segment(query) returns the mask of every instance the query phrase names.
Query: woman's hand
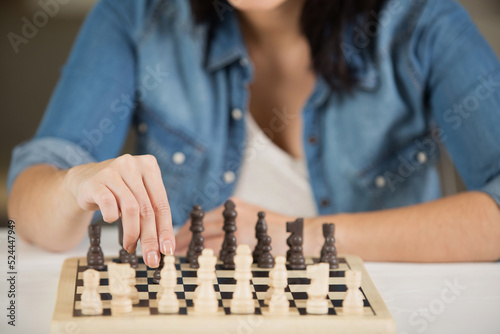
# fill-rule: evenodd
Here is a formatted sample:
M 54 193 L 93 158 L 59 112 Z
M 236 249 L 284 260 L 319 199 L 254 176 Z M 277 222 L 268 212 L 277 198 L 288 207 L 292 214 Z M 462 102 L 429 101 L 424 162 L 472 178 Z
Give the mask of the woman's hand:
M 175 248 L 175 239 L 172 227 L 171 211 L 158 164 L 154 156 L 150 155 L 136 156 L 126 154 L 117 158 L 98 163 L 93 163 L 72 167 L 65 175 L 64 184 L 69 193 L 73 195 L 76 204 L 82 211 L 90 211 L 101 210 L 104 221 L 111 223 L 115 222 L 121 215 L 123 224 L 123 247 L 129 252 L 133 252 L 136 248 L 138 240 L 140 237 L 143 257 L 146 264 L 150 267 L 159 267 L 159 251 L 164 254 L 172 254 Z
M 267 211 L 257 206 L 245 202 L 237 198 L 231 198 L 235 204 L 237 213 L 235 234 L 238 245 L 242 244 L 246 244 L 253 248 L 257 242 L 255 235 L 255 226 L 258 218 L 257 213 L 260 211 L 265 211 L 266 215 L 265 219 L 267 223 L 268 233 L 272 239 L 272 251 L 273 255 L 284 255 L 287 249 L 286 242 L 287 235 L 286 230 L 286 222 L 296 220 L 294 218 Z M 225 206 L 220 206 L 205 214 L 203 221 L 204 231 L 202 234 L 204 238 L 204 247 L 213 249 L 216 254 L 220 251 L 224 237 L 223 225 L 224 221 L 222 214 Z M 177 243 L 176 253 L 180 255 L 185 255 L 192 237 L 192 233 L 189 229 L 190 225 L 190 220 L 179 230 L 176 237 Z

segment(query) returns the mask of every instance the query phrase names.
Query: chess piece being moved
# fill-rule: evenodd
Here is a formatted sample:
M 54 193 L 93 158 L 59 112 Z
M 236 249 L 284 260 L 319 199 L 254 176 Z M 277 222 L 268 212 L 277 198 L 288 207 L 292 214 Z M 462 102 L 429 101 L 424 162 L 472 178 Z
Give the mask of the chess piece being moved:
M 309 288 L 307 292 L 308 296 L 306 307 L 306 312 L 309 314 L 328 314 L 328 302 L 330 302 L 326 299 L 329 289 L 329 263 L 320 263 L 315 265 L 309 265 L 307 268 L 307 276 L 311 279 L 311 283 Z
M 335 226 L 333 223 L 324 223 L 323 226 L 323 233 L 325 240 L 324 244 L 321 251 L 320 262 L 325 263 L 329 263 L 331 269 L 337 269 L 339 266 L 335 244 L 335 240 L 334 236 Z
M 237 247 L 236 254 L 234 258 L 235 266 L 235 273 L 236 287 L 232 297 L 230 311 L 234 314 L 250 314 L 255 312 L 255 304 L 253 299 L 253 295 L 251 290 L 250 281 L 252 278 L 251 266 L 253 261 L 252 253 L 248 245 L 241 245 Z
M 303 218 L 299 218 L 292 222 L 286 222 L 286 231 L 291 234 L 287 240 L 287 244 L 290 248 L 287 252 L 287 260 L 289 261 L 290 269 L 295 270 L 301 270 L 306 269 L 305 260 L 303 253 Z
M 110 263 L 108 266 L 109 282 L 110 292 L 112 296 L 111 305 L 111 311 L 113 315 L 128 313 L 132 312 L 132 301 L 130 297 L 131 293 L 130 285 L 126 278 L 123 275 L 123 269 L 119 266 L 130 266 L 129 264 L 125 264 Z
M 273 271 L 273 275 L 270 275 L 271 284 L 273 288 L 269 302 L 269 312 L 273 314 L 279 314 L 281 315 L 289 313 L 289 302 L 287 298 L 285 293 L 285 289 L 288 283 L 288 276 L 285 264 L 286 260 L 284 256 L 276 256 L 276 265 Z
M 220 259 L 223 263 L 222 265 L 224 269 L 235 269 L 234 257 L 236 253 L 237 242 L 235 234 L 236 228 L 236 221 L 235 221 L 237 214 L 234 202 L 229 200 L 224 203 L 225 209 L 223 212 L 224 221 L 223 230 L 225 231 L 225 235 L 220 253 Z
M 121 248 L 119 252 L 119 259 L 120 263 L 128 263 L 132 266 L 131 267 L 135 269 L 138 268 L 138 260 L 135 249 L 132 253 L 130 253 L 126 250 L 123 247 L 123 226 L 122 221 L 120 218 L 117 222 L 118 228 L 118 237 Z
M 202 252 L 204 248 L 204 239 L 202 233 L 204 229 L 203 225 L 203 221 L 204 213 L 200 205 L 195 205 L 190 213 L 191 221 L 190 231 L 192 232 L 192 237 L 186 257 L 186 261 L 189 263 L 191 268 L 199 268 L 198 257 Z
M 88 229 L 88 233 L 90 242 L 90 246 L 87 255 L 87 267 L 90 269 L 100 270 L 104 270 L 105 267 L 104 262 L 104 258 L 102 250 L 100 244 L 101 230 L 101 226 L 97 225 L 91 224 Z
M 159 265 L 155 270 L 153 276 L 153 283 L 157 284 L 160 282 L 161 278 L 161 270 L 163 269 L 164 265 L 164 255 L 160 253 L 160 260 Z
M 346 295 L 343 301 L 342 306 L 342 310 L 344 314 L 362 314 L 364 306 L 363 296 L 360 290 L 362 275 L 360 271 L 354 271 L 350 270 L 345 272 L 345 279 L 347 288 Z
M 258 263 L 259 258 L 262 252 L 262 238 L 267 235 L 267 224 L 264 218 L 265 218 L 265 212 L 258 212 L 258 219 L 255 228 L 255 236 L 257 240 L 257 244 L 252 254 L 254 263 Z
M 164 265 L 161 271 L 160 291 L 157 295 L 158 305 L 158 311 L 161 313 L 177 313 L 179 310 L 179 302 L 176 294 L 174 290 L 177 283 L 177 272 L 175 266 L 175 257 L 171 255 L 164 256 Z
M 101 315 L 103 312 L 103 308 L 101 298 L 98 289 L 100 281 L 100 276 L 99 272 L 93 269 L 86 269 L 83 274 L 84 288 L 83 292 L 81 296 L 82 315 Z
M 216 277 L 215 271 L 215 267 L 217 260 L 213 253 L 213 250 L 209 249 L 204 249 L 198 260 L 199 264 L 199 268 L 197 272 L 198 284 L 199 284 L 194 293 L 194 311 L 198 314 L 210 314 L 217 313 L 218 309 L 218 300 L 216 296 L 213 281 Z

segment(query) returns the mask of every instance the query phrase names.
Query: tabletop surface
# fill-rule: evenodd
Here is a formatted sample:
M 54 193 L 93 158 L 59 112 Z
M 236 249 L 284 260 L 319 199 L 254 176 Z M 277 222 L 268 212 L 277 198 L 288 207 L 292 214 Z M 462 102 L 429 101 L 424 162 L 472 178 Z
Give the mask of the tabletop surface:
M 366 268 L 392 314 L 397 326 L 396 334 L 415 333 L 500 333 L 500 263 L 427 264 L 377 263 L 365 263 Z M 11 275 L 7 266 L 8 256 L 7 229 L 0 229 L 0 271 L 3 276 L 0 281 L 0 320 L 0 333 L 48 333 L 56 299 L 56 294 L 61 267 L 65 258 L 85 256 L 89 243 L 85 240 L 73 250 L 63 253 L 51 253 L 23 242 L 18 236 L 16 240 L 16 316 L 15 327 L 8 325 L 8 306 L 11 299 L 7 296 L 10 285 L 7 280 Z M 119 249 L 116 229 L 112 227 L 102 229 L 102 249 L 106 256 L 117 255 Z M 80 333 L 77 329 L 69 333 Z

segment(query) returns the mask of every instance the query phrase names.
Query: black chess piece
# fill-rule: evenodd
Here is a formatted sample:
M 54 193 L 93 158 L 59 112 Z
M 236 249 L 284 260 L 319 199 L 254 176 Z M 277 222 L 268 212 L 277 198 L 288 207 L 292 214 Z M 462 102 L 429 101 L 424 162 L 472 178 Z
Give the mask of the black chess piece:
M 90 269 L 100 270 L 104 270 L 105 267 L 104 262 L 104 258 L 102 250 L 100 244 L 101 230 L 101 226 L 97 225 L 91 224 L 88 229 L 89 238 L 90 242 L 90 246 L 87 255 L 87 267 Z
M 257 240 L 257 244 L 253 252 L 253 263 L 257 263 L 259 262 L 259 258 L 262 253 L 262 238 L 267 235 L 267 224 L 264 218 L 265 218 L 265 212 L 259 212 L 258 215 L 258 219 L 255 228 L 255 235 Z
M 335 244 L 335 240 L 334 236 L 335 226 L 333 223 L 324 223 L 323 226 L 323 234 L 325 238 L 325 242 L 322 248 L 320 258 L 320 262 L 325 262 L 330 264 L 330 269 L 337 269 L 339 266 Z
M 201 233 L 204 231 L 203 222 L 204 213 L 200 205 L 195 205 L 190 213 L 191 221 L 190 231 L 192 232 L 192 237 L 186 257 L 186 262 L 190 263 L 190 268 L 197 268 L 199 267 L 197 259 L 200 254 L 204 248 L 204 240 Z
M 305 260 L 303 253 L 303 218 L 299 218 L 292 222 L 287 222 L 286 227 L 287 232 L 292 233 L 287 240 L 287 244 L 291 247 L 287 252 L 287 256 L 289 263 L 290 269 L 295 270 L 301 270 L 306 269 Z
M 235 269 L 234 258 L 236 252 L 237 242 L 235 234 L 236 228 L 236 224 L 235 220 L 237 216 L 237 213 L 235 209 L 235 205 L 233 201 L 229 200 L 224 204 L 225 208 L 223 212 L 224 219 L 224 223 L 223 230 L 225 231 L 225 235 L 221 251 L 220 252 L 220 259 L 223 263 L 222 265 L 224 269 Z
M 138 267 L 138 258 L 136 254 L 136 253 L 135 249 L 134 252 L 130 253 L 126 250 L 123 247 L 123 226 L 122 221 L 120 218 L 117 222 L 118 226 L 118 237 L 121 248 L 119 252 L 119 257 L 118 259 L 120 263 L 128 263 L 130 264 L 132 268 L 137 269 Z
M 159 284 L 161 277 L 161 271 L 164 266 L 164 255 L 160 253 L 160 262 L 158 268 L 156 268 L 154 273 L 153 276 L 153 283 L 158 284 Z
M 261 268 L 273 268 L 275 263 L 274 259 L 271 253 L 270 252 L 272 248 L 271 245 L 271 237 L 267 235 L 265 235 L 261 237 L 262 242 L 262 251 L 258 259 L 258 267 Z

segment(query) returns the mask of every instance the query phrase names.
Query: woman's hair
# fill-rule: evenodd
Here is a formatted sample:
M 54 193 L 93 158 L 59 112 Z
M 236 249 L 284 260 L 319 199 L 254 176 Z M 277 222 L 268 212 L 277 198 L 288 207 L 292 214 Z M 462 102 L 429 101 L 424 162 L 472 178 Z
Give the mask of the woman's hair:
M 373 54 L 375 41 L 370 41 L 369 45 L 362 50 L 358 48 L 354 51 L 355 47 L 351 41 L 343 41 L 344 32 L 346 25 L 352 24 L 360 29 L 366 35 L 365 29 L 368 25 L 370 18 L 375 22 L 385 0 L 306 0 L 301 15 L 301 24 L 303 32 L 309 43 L 312 55 L 313 65 L 315 72 L 322 75 L 333 90 L 350 92 L 355 84 L 351 67 L 344 53 L 348 52 L 366 52 L 370 58 Z M 214 2 L 207 0 L 190 0 L 194 17 L 197 23 L 210 23 L 209 39 L 212 37 L 214 27 L 221 22 Z M 378 25 L 370 25 L 369 36 L 376 36 L 373 26 Z M 223 6 L 231 6 L 224 0 L 217 0 L 216 2 L 223 2 Z

